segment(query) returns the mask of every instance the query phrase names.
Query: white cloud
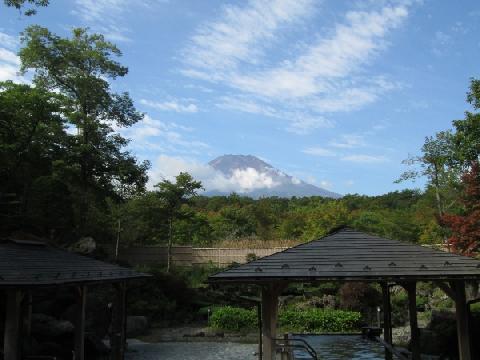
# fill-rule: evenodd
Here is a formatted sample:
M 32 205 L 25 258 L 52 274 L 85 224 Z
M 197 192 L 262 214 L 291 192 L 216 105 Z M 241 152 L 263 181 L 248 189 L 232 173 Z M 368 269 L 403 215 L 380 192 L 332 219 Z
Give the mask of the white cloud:
M 246 6 L 237 6 L 229 5 L 224 7 L 220 19 L 202 25 L 191 39 L 190 43 L 183 52 L 187 70 L 192 70 L 188 75 L 214 80 L 225 77 L 221 72 L 233 70 L 242 62 L 254 64 L 258 62 L 265 49 L 266 45 L 276 40 L 276 33 L 285 25 L 293 24 L 311 13 L 312 5 L 312 0 L 250 0 Z
M 319 128 L 328 128 L 333 127 L 333 123 L 324 117 L 316 114 L 312 115 L 306 112 L 292 111 L 280 109 L 276 109 L 274 106 L 263 103 L 257 102 L 247 97 L 234 97 L 224 96 L 218 100 L 221 100 L 215 105 L 219 108 L 237 110 L 248 113 L 258 114 L 283 120 L 287 122 L 286 130 L 292 133 L 303 135 L 309 133 L 311 130 Z
M 4 48 L 0 48 L 0 62 L 4 62 L 12 64 L 18 66 L 20 65 L 20 58 L 13 52 Z
M 203 25 L 192 38 L 184 53 L 184 75 L 205 81 L 220 83 L 238 92 L 228 97 L 240 97 L 243 104 L 221 101 L 221 107 L 269 116 L 290 119 L 292 124 L 285 129 L 298 133 L 305 133 L 327 124 L 323 114 L 344 111 L 353 111 L 376 101 L 386 92 L 400 87 L 385 76 L 374 74 L 365 75 L 365 71 L 379 53 L 387 47 L 386 37 L 390 31 L 400 26 L 408 16 L 408 2 L 381 2 L 379 6 L 372 2 L 370 11 L 348 11 L 343 20 L 334 24 L 330 31 L 314 34 L 312 42 L 288 54 L 294 54 L 274 64 L 264 56 L 267 50 L 278 42 L 284 25 L 291 25 L 306 18 L 312 12 L 313 4 L 308 2 L 251 0 L 246 7 L 231 6 L 224 9 L 222 19 Z M 300 121 L 293 118 L 289 114 L 302 114 Z
M 160 120 L 154 119 L 147 114 L 142 121 L 129 128 L 115 129 L 121 132 L 123 136 L 134 140 L 131 145 L 138 149 L 144 149 L 160 151 L 165 151 L 183 153 L 196 154 L 209 148 L 209 145 L 201 141 L 191 139 L 191 136 L 185 134 L 192 132 L 193 129 L 173 122 L 165 122 Z
M 207 191 L 234 192 L 242 193 L 257 189 L 267 188 L 271 188 L 279 184 L 270 175 L 258 171 L 252 168 L 240 169 L 235 170 L 231 176 L 227 176 L 208 165 L 200 163 L 192 159 L 177 157 L 173 157 L 165 155 L 160 155 L 154 163 L 149 175 L 151 185 L 155 184 L 164 179 L 173 180 L 181 172 L 188 172 L 196 179 L 201 181 L 204 187 Z
M 331 189 L 333 188 L 333 184 L 329 181 L 325 180 L 321 180 L 319 183 L 320 187 L 324 188 L 325 189 Z
M 350 155 L 342 157 L 341 160 L 344 161 L 352 162 L 357 163 L 379 163 L 386 162 L 389 160 L 384 156 L 367 155 L 361 154 L 357 154 L 355 155 Z
M 340 139 L 331 141 L 328 145 L 338 148 L 349 148 L 349 149 L 353 148 L 362 147 L 366 145 L 366 143 L 363 136 L 362 135 L 352 134 L 344 134 L 342 135 L 341 135 Z
M 179 100 L 175 99 L 167 101 L 161 102 L 152 101 L 144 99 L 141 99 L 140 102 L 141 104 L 163 111 L 172 111 L 180 113 L 194 113 L 198 112 L 198 107 L 194 103 L 188 102 L 184 100 Z
M 323 157 L 334 157 L 338 155 L 333 151 L 332 150 L 320 147 L 311 147 L 304 149 L 302 152 L 306 154 Z
M 7 34 L 0 31 L 0 81 L 11 80 L 18 83 L 23 83 L 27 80 L 22 76 L 19 75 L 20 62 L 20 58 L 15 52 L 18 47 L 19 43 L 18 38 Z
M 85 23 L 91 26 L 93 30 L 104 34 L 106 38 L 112 41 L 120 42 L 131 41 L 127 34 L 131 31 L 126 27 L 121 25 L 124 19 L 124 14 L 135 12 L 146 9 L 151 9 L 155 3 L 165 3 L 168 1 L 154 0 L 138 0 L 134 1 L 126 0 L 75 0 L 76 8 L 73 12 L 76 15 Z
M 19 41 L 18 37 L 12 36 L 7 34 L 0 31 L 0 42 L 1 46 L 2 46 L 9 49 L 14 49 L 19 45 Z

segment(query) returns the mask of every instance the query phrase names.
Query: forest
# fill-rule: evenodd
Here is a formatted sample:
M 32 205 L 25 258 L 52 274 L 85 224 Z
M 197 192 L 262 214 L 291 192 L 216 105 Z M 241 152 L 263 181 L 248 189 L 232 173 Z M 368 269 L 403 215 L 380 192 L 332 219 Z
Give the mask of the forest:
M 57 244 L 66 246 L 84 236 L 92 236 L 98 243 L 111 244 L 118 240 L 124 246 L 135 244 L 186 244 L 213 246 L 221 243 L 239 247 L 246 241 L 257 244 L 271 242 L 292 244 L 318 238 L 337 226 L 346 224 L 358 229 L 395 239 L 425 244 L 447 244 L 457 251 L 469 255 L 477 252 L 480 241 L 480 184 L 479 165 L 480 141 L 480 80 L 472 78 L 466 97 L 468 109 L 463 119 L 453 120 L 451 129 L 428 135 L 418 155 L 405 160 L 406 172 L 399 175 L 398 183 L 423 176 L 428 181 L 424 189 L 405 190 L 378 196 L 349 194 L 337 200 L 318 197 L 300 198 L 263 198 L 256 200 L 233 193 L 229 196 L 201 197 L 202 184 L 186 173 L 180 173 L 174 181 L 165 180 L 148 189 L 149 161 L 140 162 L 128 149 L 129 139 L 122 137 L 118 130 L 130 127 L 143 119 L 144 113 L 138 112 L 128 92 L 118 93 L 111 89 L 115 80 L 128 74 L 128 68 L 120 63 L 121 50 L 99 34 L 93 34 L 82 28 L 73 29 L 69 37 L 61 37 L 40 26 L 30 26 L 22 32 L 20 56 L 22 74 L 31 76 L 31 83 L 0 82 L 0 231 L 4 234 L 22 231 L 46 238 Z M 17 6 L 17 2 L 5 2 L 11 6 Z

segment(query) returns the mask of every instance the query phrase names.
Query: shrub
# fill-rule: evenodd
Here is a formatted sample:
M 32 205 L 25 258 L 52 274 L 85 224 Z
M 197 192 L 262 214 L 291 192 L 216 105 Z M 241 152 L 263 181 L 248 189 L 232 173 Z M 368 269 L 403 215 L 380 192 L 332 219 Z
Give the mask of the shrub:
M 280 312 L 279 319 L 279 325 L 289 330 L 289 331 L 318 333 L 327 332 L 350 332 L 358 328 L 361 317 L 360 313 L 358 312 L 339 310 L 326 310 L 314 308 L 301 311 L 294 309 L 288 309 Z
M 318 309 L 316 308 L 301 310 L 290 308 L 291 309 L 280 310 L 278 324 L 286 331 L 306 333 L 345 332 L 350 332 L 358 329 L 361 317 L 360 313 L 351 311 Z M 213 311 L 210 321 L 210 326 L 227 331 L 255 330 L 258 326 L 257 315 L 256 309 L 246 309 L 227 306 Z
M 238 308 L 229 306 L 225 306 L 214 311 L 210 318 L 210 326 L 219 329 L 230 331 L 238 331 L 251 329 L 255 329 L 258 325 L 257 317 L 257 313 L 255 309 L 247 310 L 249 309 Z

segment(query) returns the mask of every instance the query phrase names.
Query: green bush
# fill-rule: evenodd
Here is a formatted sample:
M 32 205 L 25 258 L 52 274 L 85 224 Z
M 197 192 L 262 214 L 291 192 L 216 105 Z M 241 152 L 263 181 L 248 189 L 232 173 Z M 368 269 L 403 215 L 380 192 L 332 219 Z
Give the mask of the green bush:
M 257 313 L 255 309 L 248 310 L 246 309 L 233 307 L 229 306 L 225 306 L 214 311 L 210 318 L 210 326 L 219 329 L 230 331 L 238 331 L 245 330 L 254 329 L 258 327 Z
M 361 316 L 358 312 L 338 310 L 326 310 L 314 308 L 310 309 L 301 310 L 293 309 L 289 309 L 281 310 L 279 316 L 279 324 L 285 331 L 306 333 L 345 332 L 350 332 L 358 329 Z M 252 330 L 258 328 L 257 314 L 255 309 L 250 310 L 226 306 L 215 310 L 210 318 L 210 326 L 219 329 L 230 331 Z
M 326 310 L 315 308 L 300 311 L 293 309 L 288 309 L 280 312 L 279 319 L 279 325 L 289 331 L 300 332 L 320 333 L 325 332 L 350 332 L 358 328 L 361 317 L 359 312 L 339 310 Z

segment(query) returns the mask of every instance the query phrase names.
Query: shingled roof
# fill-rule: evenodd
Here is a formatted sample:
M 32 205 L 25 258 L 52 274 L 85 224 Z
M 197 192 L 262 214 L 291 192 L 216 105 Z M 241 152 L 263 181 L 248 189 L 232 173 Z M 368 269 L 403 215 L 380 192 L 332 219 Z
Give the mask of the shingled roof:
M 42 286 L 81 283 L 110 282 L 146 277 L 148 275 L 115 265 L 36 242 L 26 241 L 0 241 L 0 287 Z
M 244 283 L 265 282 L 275 280 L 303 281 L 326 280 L 396 281 L 412 279 L 419 280 L 435 280 L 480 279 L 480 261 L 471 258 L 412 244 L 379 237 L 361 232 L 348 228 L 341 228 L 320 239 L 296 246 L 283 251 L 213 275 L 209 278 L 209 282 L 240 282 Z

